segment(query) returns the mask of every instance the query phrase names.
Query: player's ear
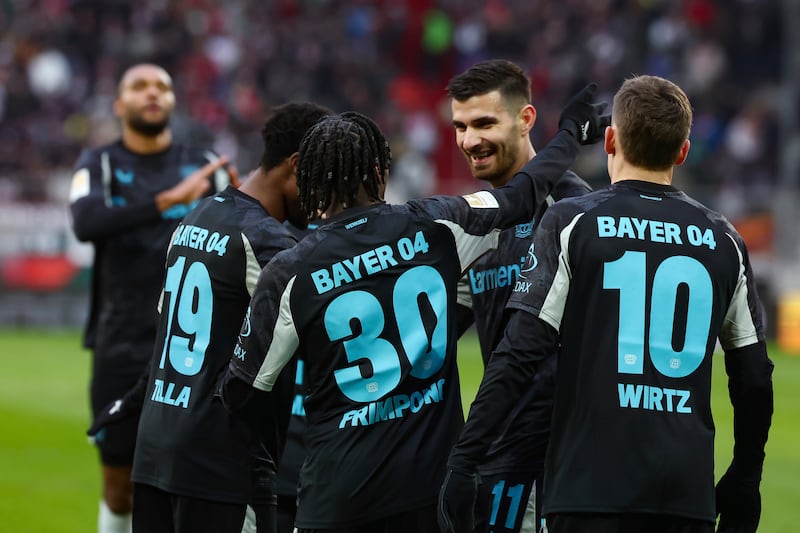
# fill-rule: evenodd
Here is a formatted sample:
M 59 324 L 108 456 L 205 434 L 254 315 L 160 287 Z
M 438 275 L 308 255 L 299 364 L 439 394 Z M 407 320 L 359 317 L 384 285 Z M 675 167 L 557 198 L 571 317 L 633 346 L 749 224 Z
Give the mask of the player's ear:
M 113 106 L 113 110 L 116 117 L 121 119 L 122 118 L 124 114 L 124 110 L 123 105 L 120 99 L 116 98 L 114 101 Z
M 522 124 L 521 129 L 521 133 L 525 135 L 529 134 L 534 125 L 536 120 L 537 114 L 535 107 L 531 104 L 527 104 L 521 108 L 519 115 Z
M 680 149 L 678 156 L 675 161 L 674 165 L 681 165 L 687 158 L 690 147 L 690 143 L 689 139 L 686 139 Z
M 299 158 L 299 154 L 298 152 L 294 152 L 288 157 L 286 161 L 293 174 L 296 174 L 297 170 L 297 166 Z
M 605 130 L 604 139 L 604 149 L 606 153 L 610 155 L 614 155 L 616 151 L 615 145 L 616 141 L 616 131 L 614 126 L 607 126 Z

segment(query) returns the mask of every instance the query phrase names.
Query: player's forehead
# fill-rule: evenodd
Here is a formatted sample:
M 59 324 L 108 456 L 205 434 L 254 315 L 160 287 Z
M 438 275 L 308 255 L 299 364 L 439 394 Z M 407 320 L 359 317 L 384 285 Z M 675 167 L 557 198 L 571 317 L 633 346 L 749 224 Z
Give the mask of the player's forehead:
M 483 120 L 487 118 L 493 118 L 499 121 L 506 120 L 511 118 L 506 101 L 498 90 L 494 90 L 487 93 L 474 96 L 462 101 L 451 99 L 451 104 L 452 118 L 453 122 L 468 124 L 473 121 L 478 120 Z
M 121 90 L 139 85 L 150 84 L 162 85 L 168 88 L 172 88 L 172 81 L 170 75 L 162 68 L 156 65 L 142 64 L 130 68 L 125 73 L 120 81 L 119 88 Z

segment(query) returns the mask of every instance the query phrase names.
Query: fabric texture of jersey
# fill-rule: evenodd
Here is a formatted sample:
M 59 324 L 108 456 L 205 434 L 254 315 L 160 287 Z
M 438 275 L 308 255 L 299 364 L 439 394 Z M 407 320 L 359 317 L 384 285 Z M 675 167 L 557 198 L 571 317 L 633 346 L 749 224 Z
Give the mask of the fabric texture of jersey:
M 587 194 L 591 189 L 587 183 L 569 170 L 556 182 L 549 197 L 541 202 L 532 221 L 503 230 L 500 234 L 498 246 L 480 257 L 468 271 L 465 277 L 469 284 L 475 320 L 475 327 L 479 338 L 484 365 L 502 337 L 506 321 L 504 317 L 505 308 L 526 258 L 530 245 L 533 229 L 551 203 L 566 198 Z M 516 409 L 508 415 L 508 422 L 499 438 L 493 443 L 481 468 L 481 474 L 517 471 L 522 468 L 526 471 L 542 471 L 550 428 L 556 364 L 553 359 L 538 369 L 534 383 L 526 392 Z
M 296 499 L 299 481 L 299 473 L 307 453 L 305 444 L 306 418 L 303 402 L 308 390 L 305 375 L 305 365 L 303 360 L 298 358 L 296 362 L 295 387 L 285 445 L 279 467 L 274 480 L 273 490 L 276 494 Z M 318 224 L 312 223 L 305 229 L 300 229 L 288 223 L 283 223 L 299 241 L 318 228 Z M 279 500 L 279 507 L 282 502 L 288 500 Z
M 276 377 L 296 353 L 304 360 L 308 391 L 304 404 L 308 425 L 305 441 L 309 452 L 300 474 L 299 504 L 296 525 L 301 528 L 333 528 L 357 525 L 416 508 L 435 505 L 450 448 L 464 423 L 455 355 L 456 343 L 455 305 L 458 282 L 471 262 L 497 244 L 498 230 L 531 219 L 540 190 L 546 195 L 577 153 L 577 143 L 566 133 L 562 133 L 514 178 L 511 185 L 462 197 L 437 197 L 396 205 L 379 204 L 349 209 L 333 218 L 294 248 L 278 254 L 262 272 L 239 341 L 236 358 L 231 359 L 230 374 L 261 390 L 271 391 Z
M 623 181 L 596 192 L 551 206 L 538 228 L 509 307 L 533 314 L 560 332 L 559 367 L 551 440 L 546 462 L 543 512 L 658 513 L 711 521 L 715 518 L 713 447 L 714 428 L 710 408 L 711 365 L 717 337 L 726 351 L 764 341 L 762 314 L 745 245 L 736 231 L 726 220 L 674 188 L 637 181 Z M 515 332 L 508 331 L 507 338 L 513 346 Z M 619 316 L 616 325 L 607 318 Z
M 151 346 L 156 332 L 156 305 L 164 274 L 164 261 L 169 239 L 179 221 L 193 206 L 177 205 L 161 214 L 153 201 L 158 193 L 174 186 L 193 172 L 216 158 L 212 152 L 175 143 L 163 152 L 143 155 L 131 152 L 119 141 L 105 146 L 85 151 L 78 159 L 71 192 L 71 211 L 75 233 L 80 240 L 93 242 L 95 248 L 90 311 L 83 343 L 95 351 L 95 357 L 108 361 L 103 371 L 138 374 L 151 355 L 151 350 L 141 350 L 142 344 Z M 228 184 L 218 173 L 212 179 L 211 195 Z
M 257 200 L 229 186 L 220 194 L 202 201 L 181 223 L 173 234 L 167 258 L 167 274 L 161 298 L 159 329 L 138 434 L 132 479 L 171 493 L 223 502 L 251 503 L 256 483 L 272 481 L 254 478 L 259 471 L 258 461 L 272 461 L 272 454 L 259 454 L 258 441 L 242 421 L 228 413 L 215 393 L 220 374 L 230 361 L 249 301 L 262 268 L 276 253 L 294 245 L 296 241 L 283 225 L 270 216 Z

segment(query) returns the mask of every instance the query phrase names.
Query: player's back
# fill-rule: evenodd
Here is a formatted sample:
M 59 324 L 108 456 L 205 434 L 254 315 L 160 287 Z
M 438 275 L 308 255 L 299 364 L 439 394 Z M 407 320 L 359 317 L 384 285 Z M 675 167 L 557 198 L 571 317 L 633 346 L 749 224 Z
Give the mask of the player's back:
M 743 242 L 726 220 L 671 187 L 626 180 L 586 196 L 557 203 L 539 230 L 550 237 L 536 239 L 536 246 L 549 243 L 561 252 L 557 264 L 538 263 L 523 280 L 528 285 L 512 297 L 512 307 L 523 301 L 550 325 L 560 325 L 559 382 L 546 477 L 545 512 L 657 512 L 713 521 L 713 427 L 710 406 L 711 358 L 718 334 L 754 342 L 759 319 L 751 317 L 746 291 L 735 291 L 753 280 L 746 278 L 747 260 Z M 737 332 L 723 331 L 729 308 L 750 321 Z M 543 281 L 550 289 L 524 301 L 524 293 Z M 618 321 L 596 320 L 599 316 L 618 316 Z
M 249 429 L 241 421 L 231 417 L 214 394 L 219 375 L 229 362 L 253 290 L 262 267 L 273 255 L 295 243 L 294 237 L 279 223 L 269 216 L 258 201 L 231 187 L 213 197 L 205 200 L 182 221 L 171 238 L 156 346 L 138 434 L 133 479 L 174 493 L 223 501 L 250 502 L 252 491 Z
M 305 527 L 326 527 L 362 522 L 434 502 L 443 475 L 447 453 L 463 422 L 455 355 L 456 342 L 453 319 L 456 285 L 462 269 L 451 230 L 426 216 L 412 214 L 408 206 L 377 206 L 350 209 L 277 258 L 268 268 L 276 270 L 290 269 L 289 304 L 299 339 L 299 355 L 305 360 L 310 394 L 304 400 L 309 427 L 305 437 L 310 453 L 301 473 L 300 504 L 297 523 Z

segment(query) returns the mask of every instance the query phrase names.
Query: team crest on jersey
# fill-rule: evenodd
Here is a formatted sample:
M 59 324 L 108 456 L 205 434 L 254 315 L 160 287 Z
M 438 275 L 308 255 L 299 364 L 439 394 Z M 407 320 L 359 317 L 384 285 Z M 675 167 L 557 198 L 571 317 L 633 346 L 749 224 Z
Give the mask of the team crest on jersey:
M 490 191 L 479 191 L 474 193 L 462 196 L 472 208 L 498 208 L 499 205 L 494 195 Z
M 117 168 L 114 172 L 115 177 L 118 182 L 125 185 L 131 185 L 134 180 L 134 172 L 131 170 L 127 171 Z
M 240 337 L 245 338 L 249 336 L 251 332 L 250 315 L 250 308 L 248 307 L 240 333 Z
M 526 238 L 531 236 L 533 228 L 534 223 L 532 220 L 531 222 L 517 225 L 515 228 L 515 238 Z
M 527 253 L 527 257 L 525 267 L 520 271 L 523 273 L 531 272 L 533 270 L 538 266 L 538 259 L 535 254 L 535 249 L 534 251 L 535 244 L 532 242 Z

